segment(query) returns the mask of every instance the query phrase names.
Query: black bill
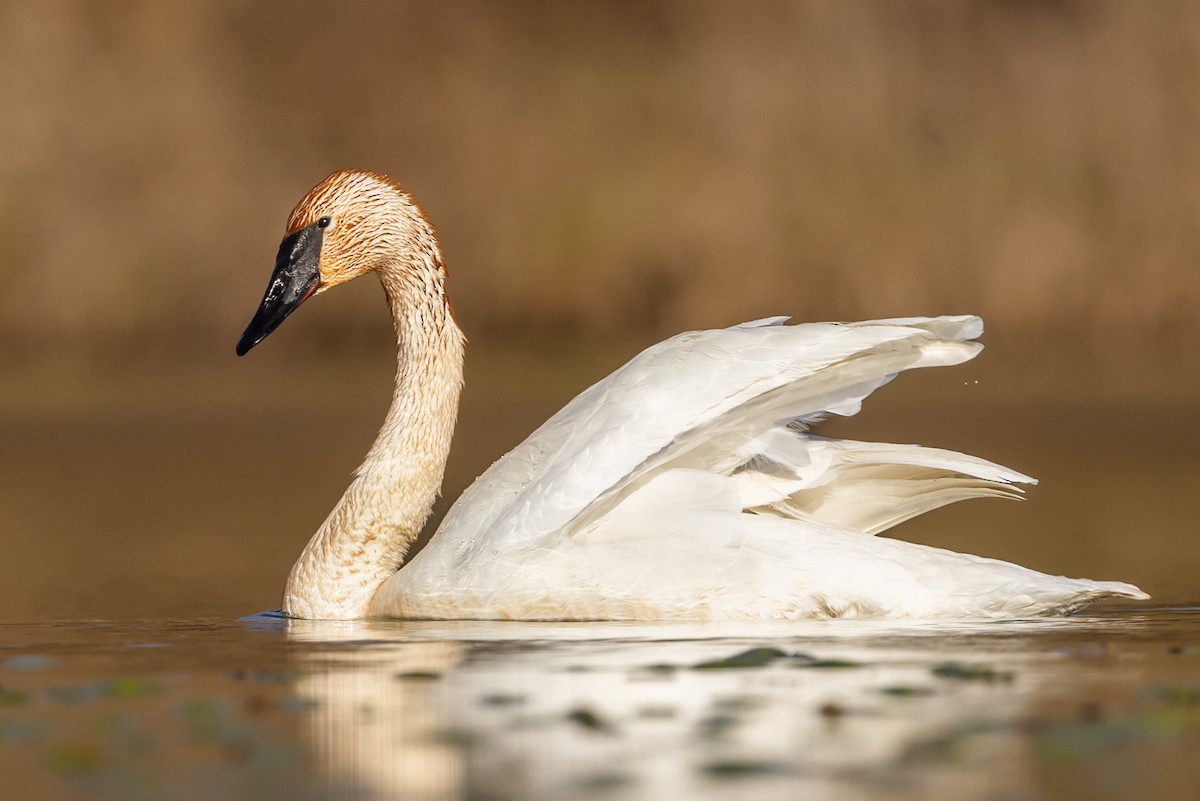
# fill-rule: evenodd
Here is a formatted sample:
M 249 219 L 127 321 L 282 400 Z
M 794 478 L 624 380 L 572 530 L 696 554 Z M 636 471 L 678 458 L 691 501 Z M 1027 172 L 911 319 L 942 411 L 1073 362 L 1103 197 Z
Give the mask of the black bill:
M 272 275 L 260 306 L 239 340 L 236 349 L 238 355 L 242 356 L 264 339 L 290 314 L 318 289 L 320 280 L 319 261 L 323 231 L 315 223 L 286 236 L 281 243 Z

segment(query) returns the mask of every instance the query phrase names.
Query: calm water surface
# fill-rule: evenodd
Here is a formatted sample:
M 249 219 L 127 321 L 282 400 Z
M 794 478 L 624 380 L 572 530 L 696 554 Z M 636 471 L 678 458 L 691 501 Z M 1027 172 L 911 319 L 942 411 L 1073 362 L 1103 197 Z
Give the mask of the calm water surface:
M 267 350 L 251 365 L 80 373 L 32 371 L 3 381 L 0 418 L 0 799 L 647 799 L 1193 799 L 1200 780 L 1200 551 L 1195 546 L 1195 488 L 1200 480 L 1200 392 L 1194 370 L 1113 367 L 1011 356 L 1004 347 L 970 366 L 901 378 L 874 397 L 853 421 L 831 421 L 821 433 L 955 448 L 994 459 L 1041 478 L 1026 504 L 975 501 L 923 516 L 896 531 L 903 538 L 1020 562 L 1048 572 L 1134 581 L 1155 600 L 1064 620 L 1000 624 L 821 622 L 736 627 L 435 623 L 318 625 L 242 615 L 275 605 L 292 559 L 338 497 L 382 418 L 391 376 L 390 356 L 358 365 L 310 364 Z M 583 361 L 474 352 L 446 485 L 448 499 L 571 396 L 630 355 Z M 727 667 L 720 661 L 758 647 L 746 667 Z
M 593 799 L 796 799 L 1060 799 L 1195 798 L 1200 769 L 1200 609 L 1128 607 L 1063 620 L 979 624 L 846 621 L 733 626 L 576 624 L 398 623 L 315 624 L 272 618 L 178 620 L 0 625 L 0 769 L 6 798 L 37 799 Z

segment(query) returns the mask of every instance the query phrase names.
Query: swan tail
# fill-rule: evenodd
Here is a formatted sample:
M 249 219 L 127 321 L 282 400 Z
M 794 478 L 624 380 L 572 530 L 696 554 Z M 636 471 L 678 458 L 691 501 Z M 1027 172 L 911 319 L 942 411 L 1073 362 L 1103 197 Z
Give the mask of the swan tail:
M 1149 596 L 1134 585 L 1117 581 L 1099 581 L 1051 575 L 1004 561 L 893 539 L 858 535 L 808 522 L 754 514 L 742 515 L 747 541 L 777 557 L 766 575 L 758 576 L 756 586 L 769 588 L 767 596 L 785 616 L 808 617 L 980 618 L 1015 619 L 1069 614 L 1101 600 L 1114 598 L 1145 599 Z
M 1137 600 L 1147 600 L 1151 596 L 1133 584 L 1117 581 L 1096 581 L 1084 579 L 1064 579 L 1075 584 L 1078 589 L 1074 594 L 1062 600 L 1060 608 L 1046 610 L 1043 614 L 1069 614 L 1101 600 L 1116 598 L 1125 598 Z

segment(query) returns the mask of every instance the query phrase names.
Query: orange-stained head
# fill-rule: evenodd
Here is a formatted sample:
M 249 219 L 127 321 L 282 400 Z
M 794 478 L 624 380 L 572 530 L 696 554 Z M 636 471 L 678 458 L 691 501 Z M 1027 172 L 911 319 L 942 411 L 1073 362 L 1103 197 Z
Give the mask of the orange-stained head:
M 381 261 L 392 261 L 401 253 L 413 253 L 428 248 L 432 235 L 432 228 L 414 201 L 395 180 L 385 175 L 365 171 L 343 170 L 331 174 L 309 191 L 293 210 L 288 220 L 286 235 L 292 235 L 314 224 L 323 228 L 323 242 L 319 264 L 320 291 L 348 281 L 378 267 Z
M 237 345 L 237 353 L 243 355 L 261 341 L 309 297 L 382 267 L 402 265 L 424 278 L 430 275 L 444 276 L 445 272 L 432 228 L 418 207 L 393 179 L 377 173 L 345 170 L 331 174 L 309 191 L 292 212 L 263 301 Z

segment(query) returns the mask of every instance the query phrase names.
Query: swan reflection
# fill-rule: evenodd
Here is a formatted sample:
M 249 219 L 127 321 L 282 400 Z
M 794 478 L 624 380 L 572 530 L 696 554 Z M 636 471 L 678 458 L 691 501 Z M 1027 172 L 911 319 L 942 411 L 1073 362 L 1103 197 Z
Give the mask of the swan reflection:
M 333 786 L 356 789 L 365 798 L 459 799 L 470 798 L 557 799 L 590 798 L 605 793 L 624 799 L 703 798 L 889 797 L 1028 792 L 1033 771 L 1017 726 L 1049 682 L 1061 681 L 1071 664 L 1030 647 L 1027 637 L 1051 631 L 1057 639 L 1089 628 L 1086 618 L 1021 624 L 888 624 L 859 621 L 735 627 L 657 624 L 495 624 L 466 622 L 354 623 L 287 621 L 288 638 L 298 644 L 296 692 L 313 703 L 308 721 L 312 747 Z M 746 669 L 695 669 L 765 643 L 790 655 Z M 947 663 L 992 670 L 975 676 L 930 669 Z

